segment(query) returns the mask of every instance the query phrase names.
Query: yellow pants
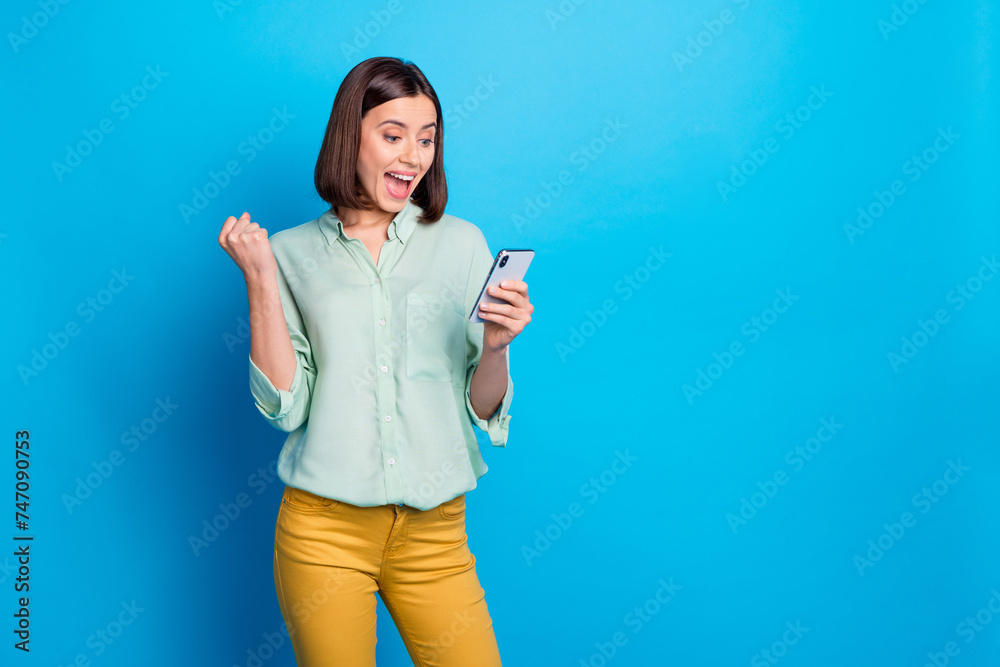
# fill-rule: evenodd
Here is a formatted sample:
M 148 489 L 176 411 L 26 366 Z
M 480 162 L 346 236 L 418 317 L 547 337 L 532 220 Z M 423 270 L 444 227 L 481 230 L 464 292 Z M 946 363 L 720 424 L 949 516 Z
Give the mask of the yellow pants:
M 376 591 L 392 616 L 415 667 L 491 667 L 501 665 L 495 633 L 465 531 L 465 494 L 425 512 L 405 505 L 362 507 L 320 496 L 286 485 L 278 515 L 275 534 L 274 575 L 277 596 L 299 667 L 374 667 L 376 638 Z

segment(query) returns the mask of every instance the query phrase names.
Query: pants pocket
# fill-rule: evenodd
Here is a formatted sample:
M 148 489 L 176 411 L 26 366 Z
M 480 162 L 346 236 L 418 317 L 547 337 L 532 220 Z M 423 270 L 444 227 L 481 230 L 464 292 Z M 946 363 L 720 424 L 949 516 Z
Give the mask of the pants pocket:
M 457 520 L 465 517 L 465 494 L 461 494 L 455 498 L 439 505 L 439 512 L 442 518 L 449 520 Z
M 318 495 L 302 489 L 290 486 L 286 486 L 283 494 L 282 503 L 286 506 L 300 512 L 320 512 L 335 507 L 341 503 L 337 500 Z

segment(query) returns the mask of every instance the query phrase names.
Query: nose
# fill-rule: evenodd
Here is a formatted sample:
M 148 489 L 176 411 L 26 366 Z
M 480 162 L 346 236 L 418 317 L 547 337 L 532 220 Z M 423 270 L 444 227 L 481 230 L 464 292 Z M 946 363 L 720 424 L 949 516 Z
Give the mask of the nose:
M 400 161 L 415 168 L 419 161 L 416 144 L 413 142 L 406 142 L 405 146 L 402 149 L 399 157 Z

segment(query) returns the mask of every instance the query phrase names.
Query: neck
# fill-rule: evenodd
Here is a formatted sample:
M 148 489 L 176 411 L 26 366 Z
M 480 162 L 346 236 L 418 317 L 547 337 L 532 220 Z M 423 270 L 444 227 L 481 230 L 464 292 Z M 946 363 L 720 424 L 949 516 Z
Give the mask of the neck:
M 344 207 L 338 207 L 335 212 L 337 216 L 342 222 L 344 227 L 354 227 L 357 229 L 369 229 L 383 227 L 387 227 L 398 213 L 389 212 L 376 208 L 373 210 L 364 210 L 352 209 Z
M 334 213 L 343 224 L 345 228 L 352 227 L 359 230 L 374 229 L 381 227 L 388 227 L 390 222 L 402 211 L 385 211 L 377 206 L 368 211 L 340 206 L 335 209 Z

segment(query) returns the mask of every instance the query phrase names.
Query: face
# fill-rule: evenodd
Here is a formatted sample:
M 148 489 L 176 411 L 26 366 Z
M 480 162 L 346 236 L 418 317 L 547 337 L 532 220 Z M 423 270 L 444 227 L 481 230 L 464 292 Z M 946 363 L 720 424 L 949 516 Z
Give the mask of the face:
M 360 146 L 357 164 L 357 176 L 368 195 L 383 212 L 397 213 L 403 208 L 434 160 L 437 131 L 437 114 L 432 100 L 424 95 L 393 99 L 369 110 L 362 120 Z

